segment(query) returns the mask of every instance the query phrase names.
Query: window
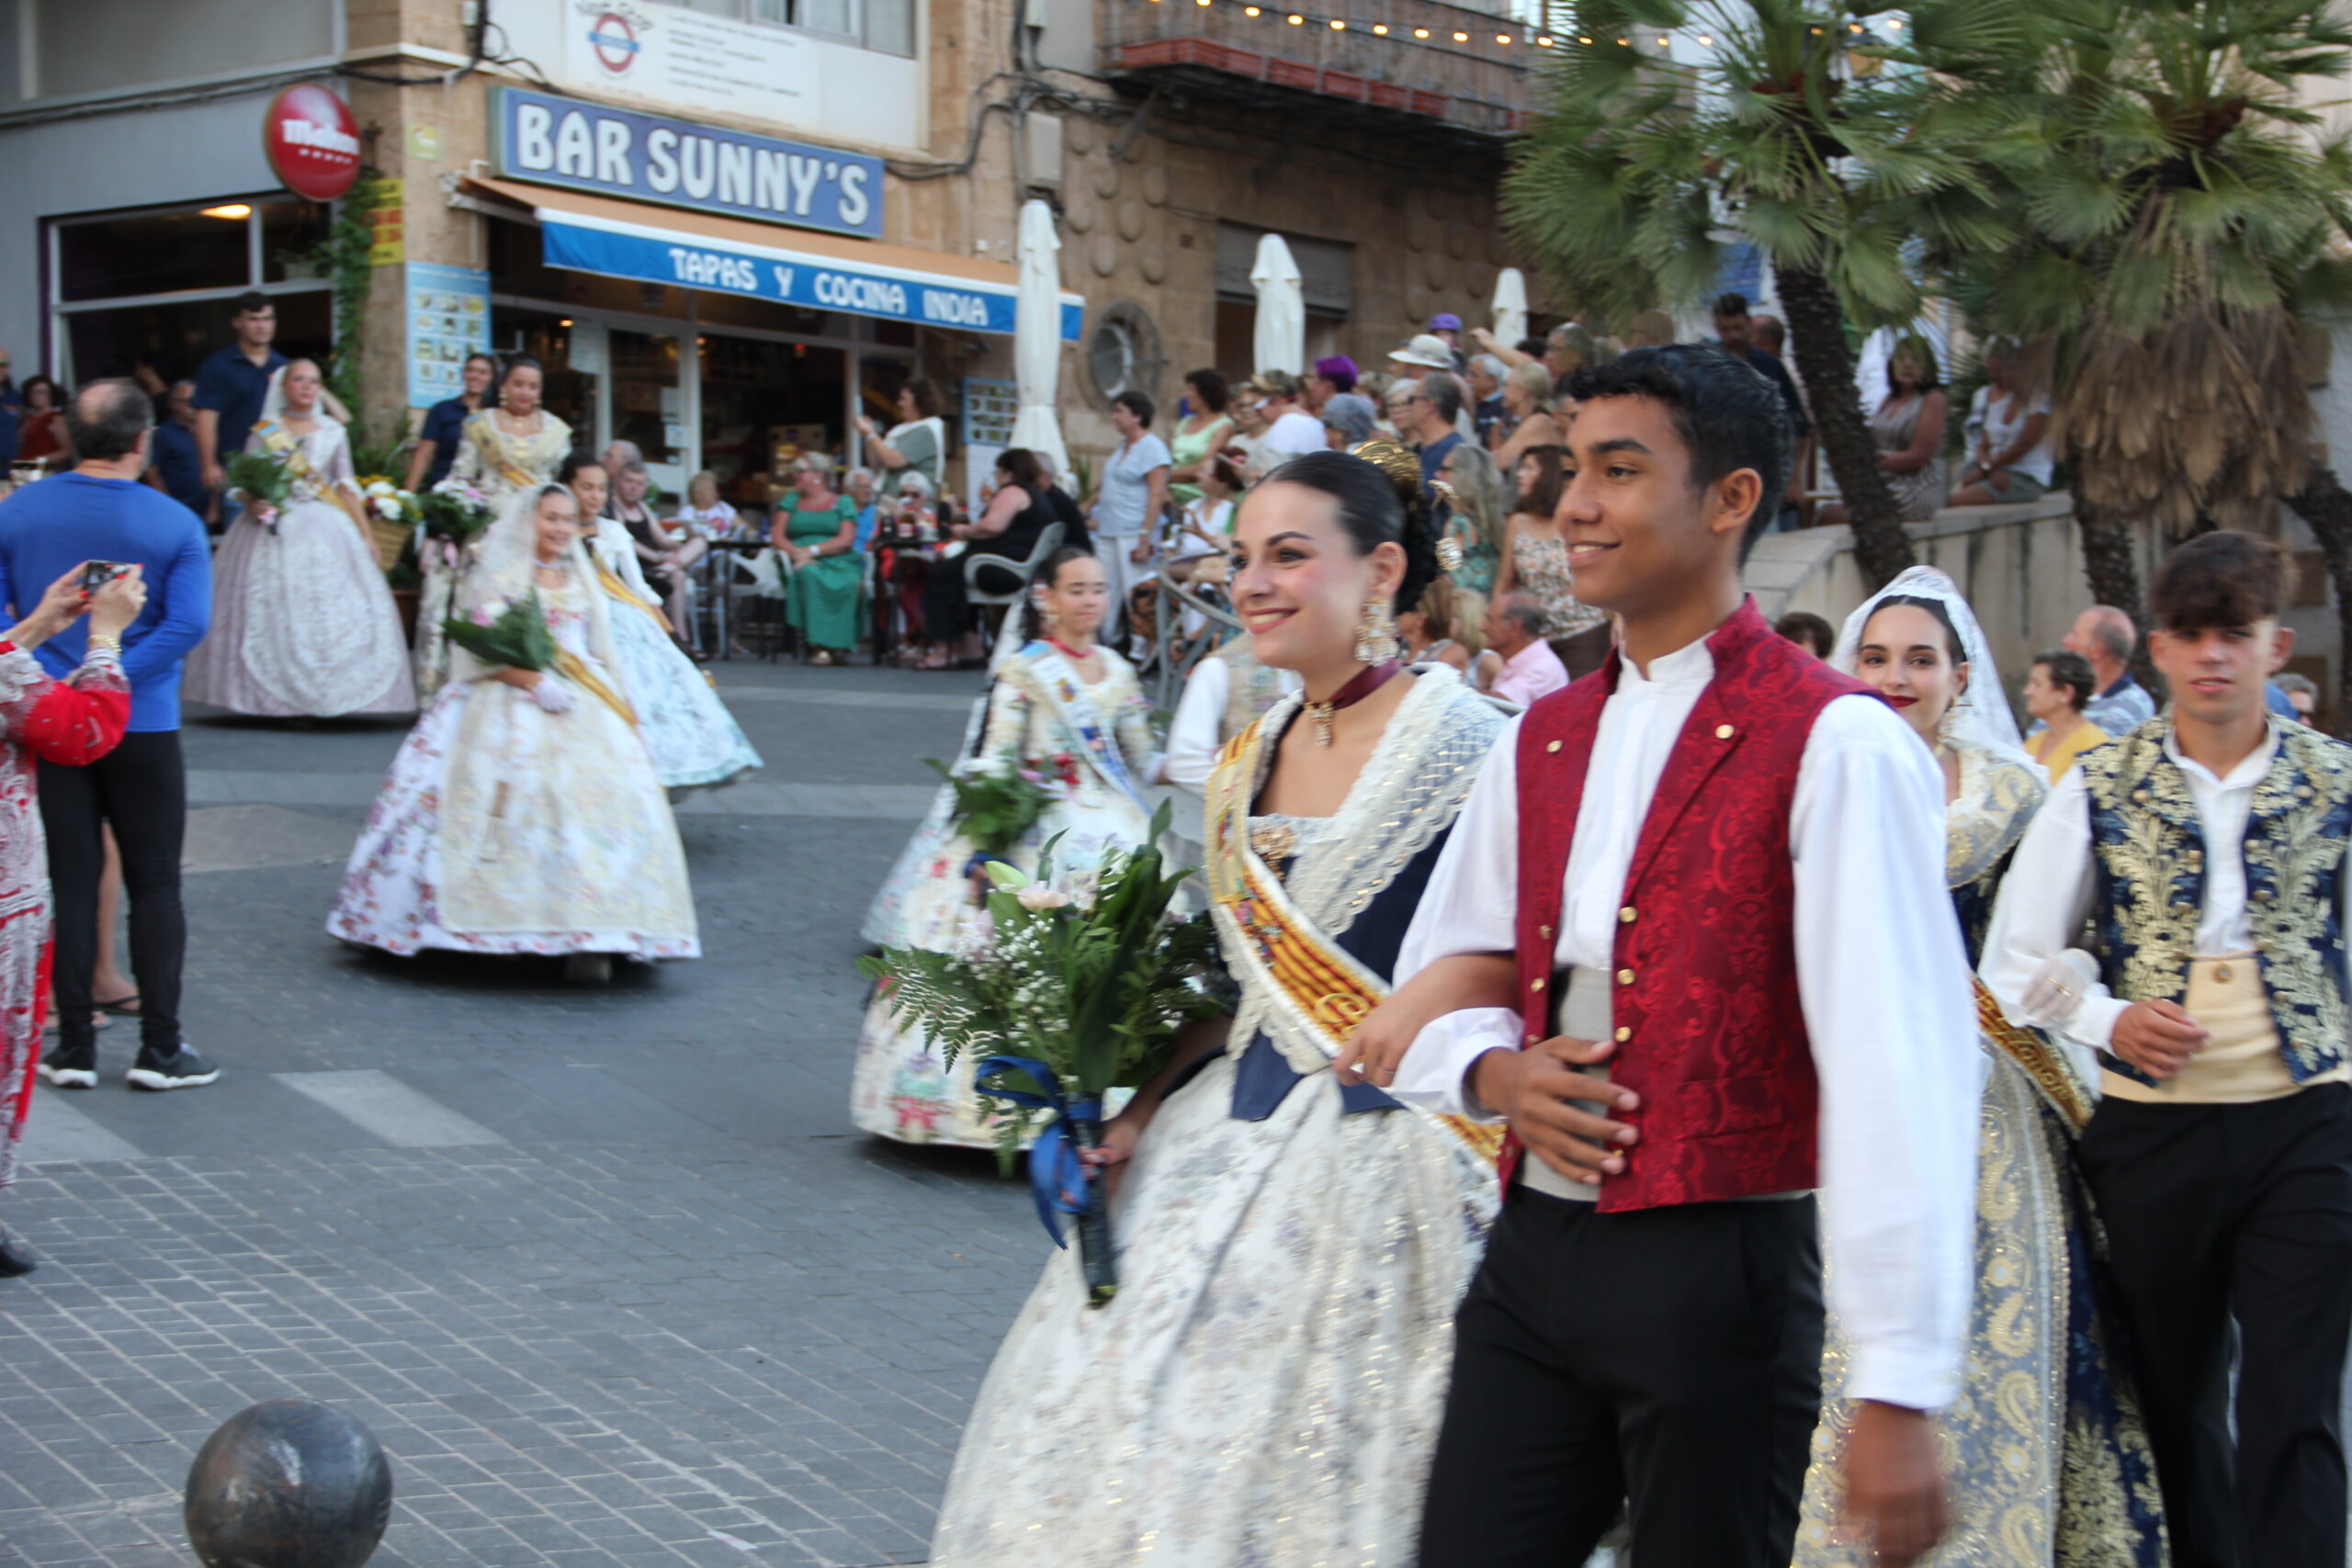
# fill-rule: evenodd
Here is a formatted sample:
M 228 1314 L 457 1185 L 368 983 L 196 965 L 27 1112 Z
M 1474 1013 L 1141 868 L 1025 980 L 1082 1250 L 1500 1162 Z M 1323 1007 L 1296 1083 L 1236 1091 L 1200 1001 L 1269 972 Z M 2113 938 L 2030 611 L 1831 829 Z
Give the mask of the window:
M 277 348 L 289 355 L 323 355 L 333 342 L 330 283 L 312 255 L 330 219 L 328 209 L 278 196 L 223 199 L 202 205 L 51 220 L 51 295 L 62 377 L 73 382 L 151 366 L 166 379 L 191 376 L 203 357 L 230 341 L 228 301 L 247 289 L 260 288 L 272 297 L 278 319 Z
M 908 57 L 914 55 L 914 0 L 665 0 L 669 3 L 704 13 L 793 28 L 876 51 Z
M 332 56 L 335 48 L 334 19 L 338 7 L 322 0 L 244 0 L 236 6 L 161 5 L 153 0 L 27 0 L 17 8 L 32 45 L 36 96 L 44 97 L 89 93 L 233 72 L 254 72 L 273 65 Z
M 1106 405 L 1125 390 L 1136 389 L 1156 396 L 1163 363 L 1159 335 L 1148 314 L 1139 305 L 1124 301 L 1107 306 L 1098 317 L 1086 346 L 1088 364 L 1097 394 Z

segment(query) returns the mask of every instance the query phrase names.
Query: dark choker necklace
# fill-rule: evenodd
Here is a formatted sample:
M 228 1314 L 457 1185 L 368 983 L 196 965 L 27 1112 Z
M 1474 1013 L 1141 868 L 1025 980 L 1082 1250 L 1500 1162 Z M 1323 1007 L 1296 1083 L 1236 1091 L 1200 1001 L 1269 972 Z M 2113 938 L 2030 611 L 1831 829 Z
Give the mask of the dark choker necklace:
M 1314 738 L 1317 745 L 1329 746 L 1333 743 L 1333 719 L 1337 713 L 1360 702 L 1382 687 L 1402 666 L 1392 657 L 1368 667 L 1353 677 L 1327 701 L 1305 701 L 1302 711 L 1315 725 Z

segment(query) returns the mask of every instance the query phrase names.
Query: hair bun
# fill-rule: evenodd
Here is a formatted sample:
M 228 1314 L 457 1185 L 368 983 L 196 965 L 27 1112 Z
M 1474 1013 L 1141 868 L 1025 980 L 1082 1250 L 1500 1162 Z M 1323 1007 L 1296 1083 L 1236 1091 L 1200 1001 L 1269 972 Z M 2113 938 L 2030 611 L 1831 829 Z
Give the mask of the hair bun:
M 1350 449 L 1351 455 L 1366 461 L 1381 471 L 1396 491 L 1399 501 L 1408 513 L 1421 502 L 1423 480 L 1419 458 L 1411 449 L 1394 438 L 1380 436 L 1362 443 Z

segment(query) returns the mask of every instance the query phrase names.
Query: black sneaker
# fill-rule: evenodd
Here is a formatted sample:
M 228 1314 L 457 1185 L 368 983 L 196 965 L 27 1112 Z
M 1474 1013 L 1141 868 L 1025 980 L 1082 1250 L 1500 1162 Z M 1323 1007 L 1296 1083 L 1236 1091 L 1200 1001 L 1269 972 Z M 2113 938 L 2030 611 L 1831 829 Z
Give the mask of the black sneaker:
M 95 1043 L 75 1047 L 60 1043 L 52 1048 L 40 1065 L 39 1071 L 43 1080 L 59 1089 L 96 1089 L 97 1082 Z
M 126 1082 L 130 1087 L 157 1091 L 205 1086 L 215 1082 L 220 1076 L 218 1067 L 183 1043 L 173 1056 L 164 1058 L 143 1048 L 134 1066 L 127 1072 Z
M 38 1261 L 28 1249 L 4 1233 L 0 1233 L 0 1278 L 14 1278 L 25 1276 L 37 1270 Z

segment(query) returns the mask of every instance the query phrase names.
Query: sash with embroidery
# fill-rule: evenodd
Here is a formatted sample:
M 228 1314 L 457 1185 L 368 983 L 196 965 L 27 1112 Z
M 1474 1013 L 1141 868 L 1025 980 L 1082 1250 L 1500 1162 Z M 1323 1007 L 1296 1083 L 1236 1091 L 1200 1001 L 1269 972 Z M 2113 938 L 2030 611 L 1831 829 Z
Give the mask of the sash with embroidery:
M 591 694 L 634 728 L 639 721 L 629 704 L 596 673 L 593 666 L 571 650 L 559 648 L 553 667 L 568 679 Z
M 1271 1005 L 1275 1024 L 1302 1035 L 1332 1059 L 1362 1021 L 1390 994 L 1391 986 L 1331 940 L 1297 907 L 1272 869 L 1250 843 L 1249 816 L 1259 776 L 1263 719 L 1228 741 L 1206 790 L 1207 871 L 1213 908 L 1230 956 L 1238 956 Z M 1502 1147 L 1505 1129 L 1441 1113 L 1435 1119 L 1490 1168 Z
M 2071 1133 L 2080 1134 L 2096 1107 L 2064 1053 L 2038 1032 L 2009 1022 L 1999 1004 L 1980 977 L 1973 984 L 1979 1027 L 1988 1043 L 2020 1068 L 2041 1098 L 2067 1121 Z
M 1065 736 L 1065 748 L 1073 757 L 1084 759 L 1114 788 L 1125 795 L 1148 817 L 1151 807 L 1127 766 L 1115 732 L 1106 723 L 1088 687 L 1066 669 L 1066 660 L 1049 644 L 1039 640 L 1025 646 L 1005 668 L 1004 674 L 1013 674 L 1029 695 L 1051 712 Z M 1054 661 L 1065 664 L 1060 671 L 1051 667 Z
M 604 591 L 612 598 L 639 611 L 650 618 L 665 636 L 672 635 L 673 627 L 666 615 L 659 607 L 638 596 L 614 570 L 598 556 L 595 566 L 596 576 Z
M 373 531 L 364 513 L 343 485 L 324 479 L 307 459 L 302 439 L 294 435 L 277 421 L 259 425 L 254 433 L 261 437 L 266 446 L 279 458 L 291 479 L 308 488 L 317 499 L 334 504 L 356 525 L 374 551 Z

